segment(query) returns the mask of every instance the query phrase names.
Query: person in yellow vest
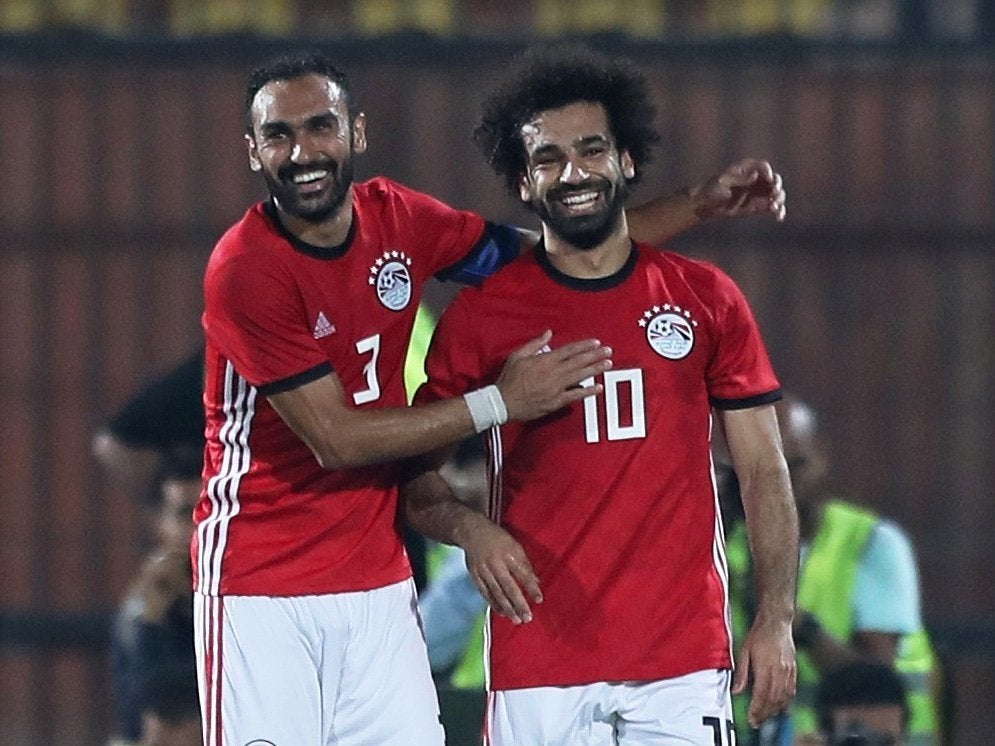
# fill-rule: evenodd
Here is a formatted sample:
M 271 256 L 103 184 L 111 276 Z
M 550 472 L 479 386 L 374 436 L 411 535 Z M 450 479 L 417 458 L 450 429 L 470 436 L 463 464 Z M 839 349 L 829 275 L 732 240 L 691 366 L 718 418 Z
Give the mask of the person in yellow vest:
M 763 726 L 759 732 L 740 731 L 739 743 L 787 746 L 819 732 L 814 699 L 820 677 L 840 666 L 865 659 L 894 666 L 901 674 L 907 690 L 910 715 L 907 746 L 931 746 L 940 743 L 935 682 L 939 668 L 921 620 L 919 578 L 913 549 L 906 533 L 898 525 L 863 508 L 836 498 L 828 492 L 829 458 L 812 408 L 790 396 L 777 405 L 785 455 L 790 471 L 799 514 L 802 544 L 794 638 L 798 653 L 798 691 L 790 714 Z M 715 451 L 727 536 L 734 634 L 744 634 L 749 622 L 752 591 L 745 526 L 736 516 L 735 477 L 722 468 L 721 445 Z

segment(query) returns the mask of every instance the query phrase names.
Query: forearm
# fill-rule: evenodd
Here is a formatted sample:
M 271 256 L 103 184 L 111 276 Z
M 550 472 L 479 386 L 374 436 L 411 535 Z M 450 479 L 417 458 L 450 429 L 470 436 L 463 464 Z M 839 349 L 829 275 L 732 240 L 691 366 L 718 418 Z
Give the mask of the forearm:
M 765 470 L 741 475 L 740 479 L 752 557 L 754 561 L 757 589 L 757 618 L 779 622 L 784 621 L 791 622 L 794 612 L 798 567 L 798 517 L 787 471 L 774 465 Z
M 333 382 L 323 380 L 284 394 L 270 396 L 270 401 L 283 419 L 310 449 L 321 466 L 327 469 L 349 468 L 400 459 L 432 451 L 457 442 L 474 434 L 477 430 L 464 398 L 460 397 L 415 407 L 371 408 L 329 407 L 327 402 L 340 396 Z
M 698 224 L 701 219 L 696 211 L 691 189 L 685 189 L 669 195 L 655 198 L 637 207 L 627 209 L 626 216 L 630 233 L 635 240 L 657 246 L 663 245 L 673 238 Z
M 434 469 L 423 472 L 404 483 L 401 488 L 401 497 L 406 522 L 418 532 L 430 539 L 443 543 L 466 547 L 468 533 L 473 523 L 489 520 L 484 514 L 459 500 L 447 482 Z

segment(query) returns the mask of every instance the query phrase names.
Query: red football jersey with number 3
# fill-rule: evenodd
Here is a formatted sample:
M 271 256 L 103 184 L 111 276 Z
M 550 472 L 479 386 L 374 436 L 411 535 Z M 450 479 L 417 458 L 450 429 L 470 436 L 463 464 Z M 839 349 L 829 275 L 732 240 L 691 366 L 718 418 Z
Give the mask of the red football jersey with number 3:
M 381 177 L 355 186 L 353 231 L 343 247 L 324 249 L 302 244 L 283 231 L 270 205 L 257 204 L 221 238 L 209 260 L 205 276 L 206 418 L 205 491 L 194 513 L 197 526 L 193 549 L 197 589 L 208 595 L 228 594 L 290 596 L 374 589 L 410 577 L 410 569 L 395 525 L 397 492 L 395 469 L 389 465 L 326 471 L 269 404 L 265 396 L 314 379 L 335 370 L 352 405 L 359 407 L 405 407 L 403 364 L 425 280 L 464 259 L 482 236 L 485 225 L 481 217 L 452 208 Z

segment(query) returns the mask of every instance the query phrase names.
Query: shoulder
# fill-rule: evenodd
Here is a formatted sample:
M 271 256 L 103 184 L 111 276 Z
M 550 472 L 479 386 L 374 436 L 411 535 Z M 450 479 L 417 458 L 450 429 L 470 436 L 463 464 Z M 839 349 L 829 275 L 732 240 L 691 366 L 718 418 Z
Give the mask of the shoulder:
M 358 207 L 374 207 L 378 205 L 385 207 L 409 206 L 415 208 L 422 206 L 445 206 L 440 200 L 428 194 L 402 184 L 387 177 L 381 176 L 376 176 L 367 181 L 354 184 L 354 197 Z
M 643 244 L 637 244 L 641 254 L 641 260 L 654 272 L 660 273 L 667 280 L 677 281 L 686 285 L 698 296 L 719 304 L 739 302 L 742 293 L 735 281 L 719 266 L 708 260 L 688 256 L 664 249 L 659 249 Z
M 534 283 L 545 277 L 543 272 L 532 251 L 528 251 L 498 269 L 484 280 L 478 288 L 469 288 L 477 291 L 476 297 L 481 300 L 494 299 L 506 299 L 510 297 L 535 296 Z
M 284 277 L 287 272 L 284 256 L 288 253 L 289 243 L 273 224 L 261 202 L 252 208 L 220 238 L 208 260 L 204 276 L 205 290 L 209 296 L 214 292 L 226 293 L 235 291 L 242 292 L 250 285 L 264 291 L 269 283 Z
M 520 305 L 526 300 L 535 300 L 535 273 L 542 273 L 534 258 L 530 253 L 519 257 L 485 278 L 478 286 L 469 285 L 462 288 L 447 307 L 443 316 L 465 319 L 469 317 L 492 318 L 502 317 L 508 308 Z
M 266 250 L 281 238 L 266 210 L 265 203 L 257 203 L 250 208 L 241 219 L 228 228 L 218 241 L 209 259 L 208 267 L 224 262 L 233 257 Z
M 727 274 L 713 262 L 706 260 L 689 256 L 665 249 L 660 249 L 641 243 L 636 244 L 641 256 L 641 260 L 660 271 L 671 273 L 681 276 L 686 282 L 712 285 L 721 281 L 730 281 Z

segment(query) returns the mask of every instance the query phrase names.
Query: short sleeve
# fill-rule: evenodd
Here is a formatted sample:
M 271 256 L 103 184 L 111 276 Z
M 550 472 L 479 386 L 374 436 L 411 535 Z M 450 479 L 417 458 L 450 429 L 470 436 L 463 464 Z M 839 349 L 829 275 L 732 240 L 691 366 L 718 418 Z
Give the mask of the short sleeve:
M 370 183 L 375 187 L 387 190 L 391 197 L 382 204 L 390 213 L 390 222 L 398 226 L 402 226 L 412 245 L 418 246 L 419 255 L 431 257 L 430 274 L 435 275 L 462 262 L 478 248 L 485 239 L 485 220 L 479 215 L 470 211 L 459 210 L 429 195 L 406 187 L 384 178 L 379 178 Z M 389 216 L 383 213 L 378 219 L 385 220 Z
M 706 380 L 712 405 L 721 409 L 742 409 L 774 402 L 781 398 L 780 384 L 775 374 L 754 316 L 742 292 L 730 277 L 716 268 L 716 322 L 719 328 L 716 350 L 706 372 Z
M 913 548 L 905 532 L 893 522 L 881 521 L 873 529 L 857 570 L 854 597 L 854 630 L 907 634 L 915 632 L 921 628 L 920 594 L 918 573 Z
M 317 345 L 308 326 L 299 291 L 291 275 L 276 262 L 257 255 L 243 254 L 234 259 L 209 268 L 205 278 L 205 301 L 204 328 L 209 341 L 233 363 L 238 373 L 254 386 L 260 387 L 300 377 L 311 371 L 323 373 L 331 370 L 327 357 Z

